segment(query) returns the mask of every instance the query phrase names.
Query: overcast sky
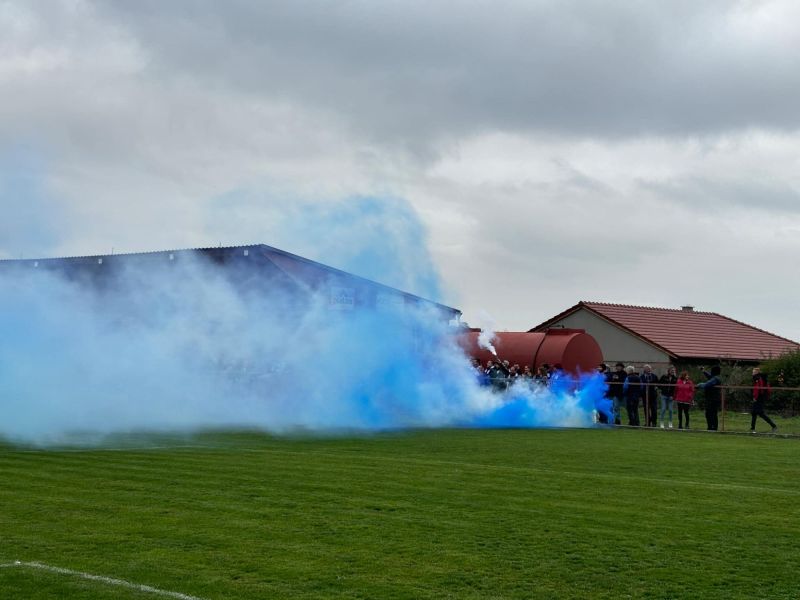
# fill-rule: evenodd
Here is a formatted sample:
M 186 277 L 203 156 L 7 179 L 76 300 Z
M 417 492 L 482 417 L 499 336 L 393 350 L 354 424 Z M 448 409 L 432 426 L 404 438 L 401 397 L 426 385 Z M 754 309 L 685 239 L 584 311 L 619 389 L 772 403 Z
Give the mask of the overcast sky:
M 687 303 L 741 320 L 800 341 L 800 2 L 725 0 L 650 2 L 569 1 L 451 2 L 208 0 L 0 1 L 0 257 L 98 253 L 263 242 L 325 262 L 336 262 L 336 254 L 315 228 L 285 227 L 287 207 L 321 208 L 327 216 L 357 197 L 385 198 L 394 208 L 406 201 L 427 231 L 430 256 L 443 277 L 442 300 L 463 310 L 469 322 L 485 309 L 502 329 L 527 329 L 583 299 L 678 308 Z M 330 234 L 341 245 L 355 231 Z

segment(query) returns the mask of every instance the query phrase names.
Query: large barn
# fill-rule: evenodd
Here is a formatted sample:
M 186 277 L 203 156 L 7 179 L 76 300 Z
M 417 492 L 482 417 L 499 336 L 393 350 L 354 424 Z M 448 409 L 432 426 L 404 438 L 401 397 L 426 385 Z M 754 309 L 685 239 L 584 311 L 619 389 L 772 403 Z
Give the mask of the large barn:
M 582 301 L 532 328 L 532 332 L 544 331 L 552 327 L 582 328 L 597 340 L 607 363 L 641 364 L 648 363 L 661 372 L 670 364 L 708 363 L 712 361 L 727 361 L 754 364 L 799 348 L 798 343 L 714 312 L 695 311 L 690 305 L 675 309 Z
M 316 299 L 323 298 L 331 311 L 349 311 L 361 308 L 402 307 L 428 307 L 443 321 L 460 321 L 461 311 L 332 267 L 262 244 L 242 246 L 174 250 L 126 254 L 99 255 L 78 257 L 6 260 L 0 261 L 0 274 L 5 273 L 36 270 L 56 273 L 68 279 L 81 282 L 100 291 L 112 285 L 115 279 L 128 269 L 136 269 L 145 273 L 181 273 L 181 268 L 200 263 L 214 267 L 242 292 L 257 293 L 263 289 L 273 295 L 278 289 L 284 296 L 294 298 L 299 303 L 313 295 Z

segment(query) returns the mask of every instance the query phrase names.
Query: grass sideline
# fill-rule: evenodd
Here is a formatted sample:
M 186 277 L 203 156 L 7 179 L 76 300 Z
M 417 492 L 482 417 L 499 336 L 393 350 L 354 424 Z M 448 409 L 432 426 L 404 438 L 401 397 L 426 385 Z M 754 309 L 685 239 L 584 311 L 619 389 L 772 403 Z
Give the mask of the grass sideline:
M 724 425 L 726 432 L 749 432 L 751 423 L 751 414 L 731 411 L 726 411 Z M 800 417 L 784 417 L 777 413 L 767 413 L 768 415 L 778 427 L 778 433 L 790 435 L 800 435 Z M 706 424 L 704 412 L 698 410 L 696 415 L 693 415 L 692 425 L 705 428 Z M 757 433 L 769 433 L 770 427 L 764 420 L 759 417 L 756 422 L 756 429 Z M 720 414 L 720 424 L 722 427 L 722 414 Z M 674 421 L 674 426 L 677 427 L 677 417 Z
M 727 433 L 750 433 L 751 415 L 745 412 L 728 410 L 723 413 L 718 413 L 720 431 Z M 787 435 L 800 436 L 800 417 L 785 417 L 777 413 L 767 413 L 777 426 L 779 435 Z M 694 407 L 690 414 L 691 430 L 702 431 L 706 430 L 707 425 L 704 410 Z M 770 427 L 764 420 L 759 417 L 756 422 L 756 433 L 770 433 Z M 676 410 L 673 416 L 673 428 L 678 428 L 679 422 Z M 627 414 L 623 408 L 620 415 L 623 424 L 627 423 Z M 645 423 L 644 414 L 640 409 L 640 422 Z M 669 417 L 665 417 L 666 423 Z
M 190 439 L 124 438 L 121 450 L 29 450 L 0 446 L 0 563 L 34 561 L 210 599 L 235 598 L 798 598 L 797 524 L 800 513 L 800 440 L 771 436 L 729 435 L 621 428 L 582 430 L 442 430 L 327 439 L 277 438 L 251 433 L 206 434 Z M 1 568 L 0 598 L 157 598 L 150 594 L 33 570 Z

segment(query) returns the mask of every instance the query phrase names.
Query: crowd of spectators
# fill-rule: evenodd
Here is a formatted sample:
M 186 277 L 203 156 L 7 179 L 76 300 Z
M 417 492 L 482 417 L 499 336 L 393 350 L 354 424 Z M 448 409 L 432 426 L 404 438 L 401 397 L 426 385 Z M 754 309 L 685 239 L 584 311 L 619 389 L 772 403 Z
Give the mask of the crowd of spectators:
M 515 385 L 525 385 L 532 388 L 549 386 L 554 379 L 563 375 L 563 367 L 559 364 L 543 364 L 534 373 L 529 366 L 521 368 L 519 364 L 512 364 L 507 360 L 498 359 L 488 360 L 484 366 L 478 359 L 472 359 L 472 366 L 477 379 L 480 385 L 490 387 L 495 391 L 504 391 Z
M 616 362 L 613 372 L 603 363 L 596 370 L 604 377 L 606 385 L 605 396 L 609 401 L 611 411 L 598 413 L 598 420 L 602 423 L 622 425 L 621 410 L 625 409 L 628 425 L 667 428 L 673 428 L 674 414 L 678 415 L 678 429 L 690 429 L 690 414 L 692 407 L 696 406 L 695 391 L 702 391 L 704 395 L 704 409 L 707 429 L 713 431 L 719 429 L 718 416 L 721 406 L 722 383 L 719 366 L 713 366 L 709 371 L 703 370 L 705 381 L 694 383 L 686 370 L 678 374 L 674 366 L 670 366 L 665 374 L 660 377 L 654 373 L 651 365 L 644 365 L 640 374 L 634 366 Z M 549 386 L 565 372 L 560 364 L 542 365 L 533 372 L 529 366 L 521 366 L 499 358 L 482 363 L 477 359 L 472 359 L 472 366 L 479 384 L 500 393 L 516 385 L 524 385 L 532 389 Z M 770 394 L 770 389 L 766 375 L 756 367 L 753 371 L 753 400 L 751 408 L 751 431 L 755 432 L 756 421 L 759 416 L 770 425 L 774 434 L 778 428 L 765 412 L 765 406 Z M 644 422 L 640 418 L 640 406 L 644 413 Z
M 719 426 L 718 417 L 721 406 L 722 381 L 720 377 L 721 370 L 719 366 L 714 366 L 708 371 L 702 370 L 706 381 L 695 383 L 691 380 L 687 371 L 682 371 L 678 377 L 675 367 L 670 366 L 665 374 L 659 378 L 653 373 L 650 365 L 644 365 L 640 375 L 632 364 L 626 367 L 623 363 L 617 363 L 612 373 L 604 363 L 597 370 L 604 375 L 607 386 L 606 396 L 612 403 L 611 415 L 600 415 L 601 422 L 610 422 L 609 417 L 617 425 L 621 424 L 621 407 L 625 408 L 628 426 L 641 426 L 639 408 L 641 402 L 645 416 L 645 425 L 649 427 L 673 428 L 674 407 L 678 407 L 678 429 L 690 429 L 690 410 L 695 404 L 695 390 L 702 390 L 704 394 L 704 408 L 707 430 L 716 431 Z M 756 420 L 759 416 L 770 425 L 774 434 L 778 426 L 765 414 L 765 405 L 770 395 L 770 388 L 765 375 L 756 367 L 753 371 L 753 401 L 751 407 L 751 432 L 755 432 Z

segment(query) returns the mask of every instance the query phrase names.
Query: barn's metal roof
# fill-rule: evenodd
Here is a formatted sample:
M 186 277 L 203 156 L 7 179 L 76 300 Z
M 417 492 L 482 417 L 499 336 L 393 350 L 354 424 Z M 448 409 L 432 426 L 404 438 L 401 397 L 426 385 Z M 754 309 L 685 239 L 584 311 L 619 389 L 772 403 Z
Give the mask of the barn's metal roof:
M 184 257 L 200 255 L 218 263 L 224 263 L 259 260 L 261 264 L 279 272 L 296 284 L 306 288 L 314 289 L 333 277 L 343 283 L 365 286 L 388 293 L 402 296 L 407 302 L 420 302 L 435 306 L 439 309 L 454 316 L 462 314 L 459 310 L 392 287 L 264 244 L 251 245 L 167 250 L 145 252 L 52 258 L 10 259 L 0 260 L 0 267 L 20 268 L 27 265 L 47 269 L 61 270 L 80 269 L 85 272 L 88 268 L 101 270 L 112 265 L 128 262 L 143 262 L 150 265 L 153 261 L 179 261 Z
M 676 358 L 701 358 L 706 359 L 723 358 L 752 361 L 758 361 L 800 348 L 798 343 L 717 313 L 682 309 L 673 309 L 586 301 L 582 301 L 563 312 L 534 327 L 530 331 L 539 331 L 575 312 L 584 309 L 644 340 Z

